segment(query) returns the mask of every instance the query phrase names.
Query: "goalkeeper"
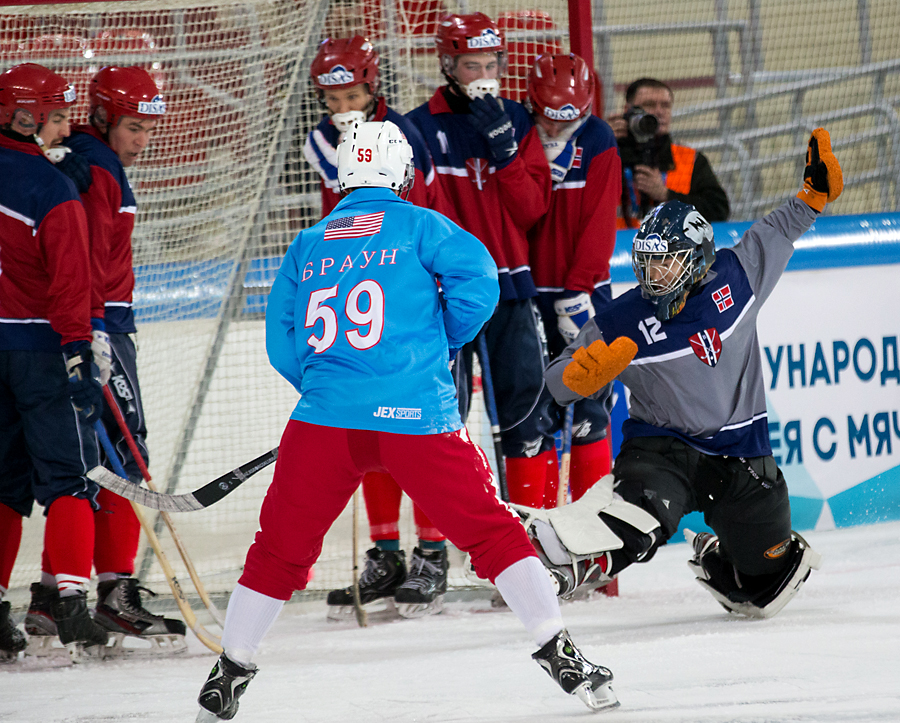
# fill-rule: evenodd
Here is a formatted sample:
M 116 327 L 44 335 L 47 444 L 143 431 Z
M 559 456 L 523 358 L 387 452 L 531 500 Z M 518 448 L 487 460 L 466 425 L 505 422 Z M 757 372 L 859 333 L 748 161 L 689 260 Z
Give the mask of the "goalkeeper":
M 612 473 L 563 514 L 523 509 L 529 529 L 565 596 L 577 587 L 602 584 L 633 562 L 647 561 L 675 532 L 683 515 L 699 510 L 716 535 L 688 533 L 695 553 L 689 564 L 701 583 L 727 610 L 754 617 L 771 617 L 789 601 L 821 559 L 792 529 L 787 485 L 771 453 L 756 317 L 783 273 L 799 238 L 843 189 L 842 173 L 826 130 L 819 128 L 810 136 L 803 187 L 798 195 L 753 225 L 734 248 L 715 252 L 712 227 L 692 206 L 673 200 L 655 208 L 643 222 L 635 237 L 631 259 L 640 286 L 622 294 L 584 326 L 576 339 L 546 371 L 547 384 L 559 404 L 599 397 L 616 375 L 630 389 L 630 417 L 623 425 L 623 443 Z M 599 524 L 609 539 L 590 548 L 583 538 L 572 540 L 572 518 Z M 658 528 L 616 513 L 620 498 L 642 508 L 658 521 Z

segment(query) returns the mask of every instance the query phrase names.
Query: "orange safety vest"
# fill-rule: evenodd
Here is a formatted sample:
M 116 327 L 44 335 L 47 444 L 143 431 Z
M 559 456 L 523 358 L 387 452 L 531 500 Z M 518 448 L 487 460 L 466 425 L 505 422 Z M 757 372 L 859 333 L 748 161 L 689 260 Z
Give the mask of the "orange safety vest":
M 688 147 L 672 144 L 671 148 L 674 165 L 674 169 L 664 174 L 664 181 L 667 189 L 680 194 L 686 194 L 690 192 L 690 186 L 696 158 L 696 150 Z M 620 230 L 628 228 L 638 228 L 640 219 L 631 219 L 631 226 L 627 225 L 622 213 L 621 203 L 617 208 L 616 229 Z

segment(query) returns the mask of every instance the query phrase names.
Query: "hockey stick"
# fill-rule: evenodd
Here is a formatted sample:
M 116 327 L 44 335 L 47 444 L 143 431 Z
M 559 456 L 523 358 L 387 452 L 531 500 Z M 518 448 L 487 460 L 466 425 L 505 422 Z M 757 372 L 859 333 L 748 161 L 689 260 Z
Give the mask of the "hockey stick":
M 367 627 L 367 612 L 362 606 L 360 595 L 358 577 L 358 514 L 359 486 L 352 495 L 352 546 L 353 550 L 352 561 L 352 595 L 356 619 L 359 627 Z
M 500 495 L 502 501 L 509 502 L 509 495 L 506 475 L 505 460 L 502 449 L 502 441 L 498 414 L 496 404 L 485 335 L 482 330 L 478 335 L 477 339 L 479 360 L 482 372 L 482 385 L 487 413 L 490 422 L 496 460 Z
M 198 621 L 184 594 L 172 568 L 151 525 L 147 522 L 136 503 L 130 502 L 141 527 L 156 555 L 179 609 L 186 624 L 204 645 L 217 654 L 221 654 L 223 650 L 220 644 L 220 638 L 206 630 Z M 94 425 L 97 436 L 112 465 L 120 477 L 124 477 L 126 473 L 110 440 L 101 420 L 97 420 Z M 127 485 L 136 486 L 126 480 Z
M 160 511 L 161 516 L 180 555 L 195 588 L 202 602 L 218 625 L 224 627 L 224 617 L 210 598 L 198 574 L 190 556 L 181 538 L 176 529 L 169 513 L 165 511 Z M 151 480 L 151 476 L 115 398 L 109 386 L 105 385 L 103 389 L 107 404 L 115 417 L 120 431 L 128 446 L 147 486 L 152 491 L 157 491 Z
M 188 512 L 203 509 L 219 501 L 239 486 L 250 477 L 269 465 L 277 459 L 278 451 L 277 447 L 191 492 L 177 495 L 151 491 L 136 485 L 100 466 L 88 471 L 87 476 L 101 486 L 123 497 L 148 508 L 172 512 Z
M 562 445 L 560 465 L 559 482 L 556 507 L 562 507 L 567 503 L 570 472 L 574 409 L 574 404 L 570 404 L 566 406 L 564 425 L 562 429 Z

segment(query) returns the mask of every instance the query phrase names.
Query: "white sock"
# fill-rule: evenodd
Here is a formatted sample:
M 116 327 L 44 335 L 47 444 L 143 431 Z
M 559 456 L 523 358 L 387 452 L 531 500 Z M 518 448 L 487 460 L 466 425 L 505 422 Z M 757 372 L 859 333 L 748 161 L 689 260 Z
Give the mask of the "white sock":
M 531 634 L 538 647 L 542 647 L 564 628 L 558 601 L 548 574 L 542 563 L 535 557 L 527 557 L 506 568 L 495 578 L 495 583 L 503 599 Z
M 229 658 L 245 667 L 249 666 L 261 642 L 276 620 L 284 605 L 284 601 L 270 597 L 238 584 L 232 593 L 227 607 L 225 626 L 222 638 L 222 646 Z

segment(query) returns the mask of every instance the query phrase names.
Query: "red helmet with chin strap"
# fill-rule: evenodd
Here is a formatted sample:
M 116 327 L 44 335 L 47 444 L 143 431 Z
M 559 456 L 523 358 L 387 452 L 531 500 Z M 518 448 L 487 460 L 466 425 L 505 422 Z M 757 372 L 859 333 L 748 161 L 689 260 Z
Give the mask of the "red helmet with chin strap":
M 155 82 L 146 70 L 137 66 L 125 67 L 108 66 L 103 68 L 92 78 L 89 88 L 89 113 L 92 117 L 98 107 L 104 108 L 107 114 L 106 121 L 110 127 L 114 127 L 123 116 L 132 117 L 144 120 L 157 119 L 166 112 L 166 104 Z
M 573 121 L 590 112 L 594 100 L 595 90 L 594 76 L 588 64 L 579 56 L 570 53 L 555 55 L 543 54 L 536 59 L 529 73 L 528 82 L 528 102 L 535 113 L 540 114 L 551 120 L 564 122 Z
M 357 35 L 346 39 L 334 39 L 328 38 L 322 41 L 310 69 L 313 82 L 316 88 L 321 91 L 332 89 L 344 89 L 360 84 L 367 84 L 370 94 L 375 97 L 380 85 L 378 68 L 380 56 L 366 37 Z
M 29 112 L 39 126 L 46 123 L 52 111 L 70 107 L 76 100 L 75 90 L 62 76 L 42 66 L 32 63 L 25 63 L 13 67 L 0 75 L 0 128 L 11 124 L 16 110 L 21 109 Z
M 505 69 L 506 47 L 505 39 L 497 24 L 482 12 L 469 14 L 452 14 L 445 17 L 439 23 L 435 41 L 443 72 L 450 78 L 452 67 L 452 59 L 458 56 L 468 54 L 497 53 L 501 66 L 501 74 Z

